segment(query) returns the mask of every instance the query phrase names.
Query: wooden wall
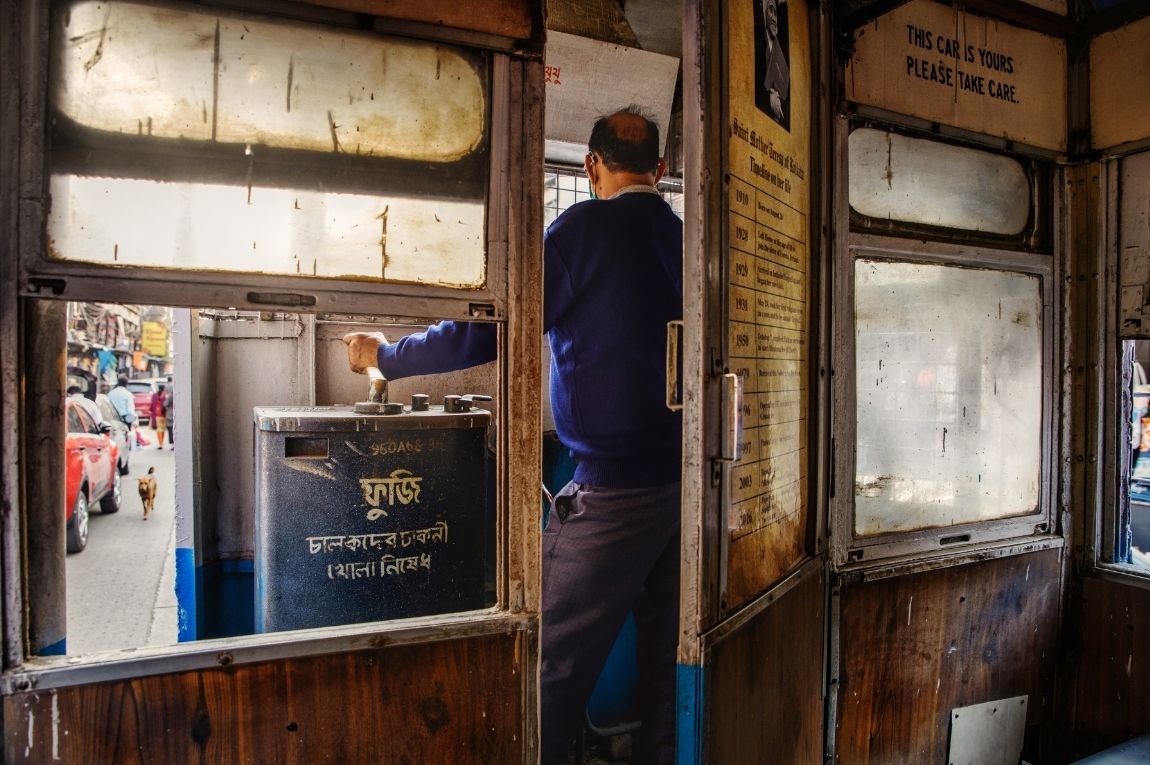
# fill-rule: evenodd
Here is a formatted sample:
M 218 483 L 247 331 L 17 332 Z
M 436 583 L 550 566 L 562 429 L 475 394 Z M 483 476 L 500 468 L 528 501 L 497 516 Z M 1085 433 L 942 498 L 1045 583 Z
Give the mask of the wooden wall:
M 824 730 L 823 670 L 825 659 L 825 576 L 821 558 L 808 567 L 811 573 L 741 628 L 709 649 L 705 659 L 705 763 L 785 763 L 789 765 L 814 765 L 822 762 Z
M 1150 733 L 1150 590 L 1094 577 L 1086 577 L 1083 582 L 1080 623 L 1081 639 L 1072 652 L 1077 658 L 1071 717 L 1072 744 L 1069 751 L 1076 757 L 1095 752 L 1135 736 Z
M 4 698 L 4 762 L 135 763 L 300 763 L 514 763 L 523 761 L 522 635 L 496 635 L 483 637 L 236 666 L 19 694 Z
M 1029 696 L 1027 726 L 1052 722 L 1056 642 L 1058 637 L 1060 563 L 1062 550 L 1054 549 L 869 582 L 840 585 L 840 669 L 837 701 L 836 762 L 852 765 L 918 765 L 947 762 L 950 709 L 1025 694 Z
M 533 17 L 538 15 L 539 0 L 470 0 L 466 3 L 446 0 L 307 0 L 311 4 L 331 7 L 350 11 L 444 26 L 451 28 L 525 39 L 533 35 Z

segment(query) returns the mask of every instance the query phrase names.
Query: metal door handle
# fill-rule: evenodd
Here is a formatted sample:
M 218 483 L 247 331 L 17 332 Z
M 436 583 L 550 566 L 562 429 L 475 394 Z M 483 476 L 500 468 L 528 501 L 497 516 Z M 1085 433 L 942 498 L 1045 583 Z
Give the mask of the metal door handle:
M 682 339 L 683 321 L 675 320 L 667 323 L 666 380 L 666 407 L 673 411 L 682 411 L 683 405 L 681 371 Z
M 725 461 L 736 462 L 741 459 L 743 450 L 743 432 L 744 428 L 743 413 L 743 389 L 742 378 L 736 373 L 727 373 L 722 376 L 722 401 L 724 409 L 724 426 L 722 434 L 721 452 L 720 459 Z

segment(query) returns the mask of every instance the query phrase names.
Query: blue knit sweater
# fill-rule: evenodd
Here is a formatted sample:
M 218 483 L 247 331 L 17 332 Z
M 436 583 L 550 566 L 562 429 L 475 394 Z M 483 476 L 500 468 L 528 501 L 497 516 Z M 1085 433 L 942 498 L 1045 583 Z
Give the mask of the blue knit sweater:
M 608 200 L 589 200 L 571 207 L 546 230 L 544 253 L 544 324 L 552 350 L 551 401 L 558 436 L 577 461 L 575 481 L 608 488 L 635 488 L 675 482 L 680 477 L 681 417 L 665 408 L 666 322 L 682 317 L 682 223 L 658 195 L 636 191 Z M 497 349 L 496 326 L 489 323 L 444 322 L 379 349 L 379 368 L 389 379 L 457 370 L 495 359 Z

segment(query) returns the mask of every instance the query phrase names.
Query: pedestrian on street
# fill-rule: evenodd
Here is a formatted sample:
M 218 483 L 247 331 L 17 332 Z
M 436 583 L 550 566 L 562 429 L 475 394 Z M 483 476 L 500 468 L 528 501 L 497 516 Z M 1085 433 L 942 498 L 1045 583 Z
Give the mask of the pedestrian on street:
M 152 421 L 152 425 L 157 437 L 158 449 L 163 449 L 165 434 L 167 428 L 166 409 L 166 405 L 167 393 L 165 389 L 164 383 L 157 383 L 157 389 L 152 395 L 150 402 L 150 416 Z
M 172 449 L 174 450 L 174 386 L 169 385 L 165 395 L 164 408 L 164 417 L 167 429 L 167 437 Z
M 135 426 L 137 418 L 133 394 L 127 387 L 128 379 L 126 375 L 118 375 L 117 384 L 107 394 L 109 399 L 120 418 L 129 429 L 129 445 L 134 444 L 136 440 L 135 433 Z

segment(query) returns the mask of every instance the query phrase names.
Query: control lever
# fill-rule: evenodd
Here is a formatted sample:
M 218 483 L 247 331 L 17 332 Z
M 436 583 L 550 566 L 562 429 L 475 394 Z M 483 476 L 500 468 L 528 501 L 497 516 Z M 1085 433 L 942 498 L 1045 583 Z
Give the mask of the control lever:
M 484 402 L 493 400 L 491 396 L 482 394 L 467 394 L 462 396 L 456 395 L 446 395 L 444 398 L 444 411 L 447 413 L 463 413 L 471 411 L 472 407 L 475 402 Z
M 395 408 L 388 405 L 388 382 L 378 367 L 366 367 L 366 373 L 369 378 L 368 400 L 355 403 L 354 412 L 361 414 L 376 414 L 393 413 L 387 410 Z M 399 409 L 402 410 L 402 404 Z

